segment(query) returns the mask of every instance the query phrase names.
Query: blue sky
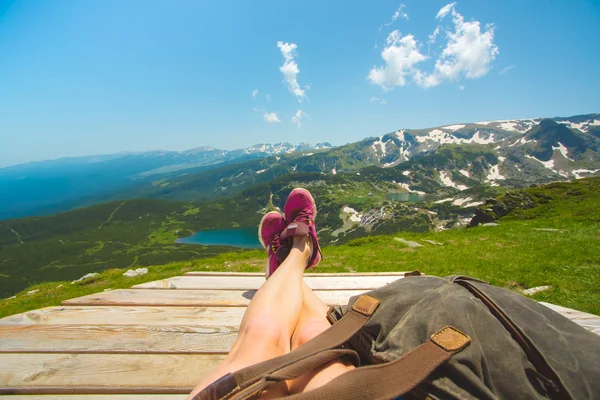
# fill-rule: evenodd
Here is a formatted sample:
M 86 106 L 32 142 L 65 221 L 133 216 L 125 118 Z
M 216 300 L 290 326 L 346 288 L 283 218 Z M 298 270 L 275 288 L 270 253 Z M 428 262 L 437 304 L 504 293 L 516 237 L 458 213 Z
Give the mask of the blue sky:
M 0 1 L 0 166 L 59 157 L 159 149 L 180 150 L 204 145 L 232 149 L 263 142 L 329 142 L 342 144 L 404 128 L 415 128 L 481 120 L 560 116 L 600 112 L 600 80 L 597 72 L 600 65 L 600 2 L 589 0 L 508 0 L 502 1 L 460 0 L 453 4 L 438 0 L 366 1 L 148 1 L 121 0 L 83 1 Z

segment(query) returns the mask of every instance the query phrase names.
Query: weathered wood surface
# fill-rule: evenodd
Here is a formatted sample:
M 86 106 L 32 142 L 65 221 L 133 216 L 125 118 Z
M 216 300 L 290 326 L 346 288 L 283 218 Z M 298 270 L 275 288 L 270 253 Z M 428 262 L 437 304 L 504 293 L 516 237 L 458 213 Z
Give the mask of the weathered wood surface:
M 149 307 L 122 307 L 104 306 L 100 307 L 88 306 L 61 306 L 59 307 L 49 307 L 7 317 L 0 320 L 0 325 L 79 325 L 83 324 L 98 325 L 106 324 L 111 325 L 152 325 L 157 326 L 166 325 L 187 326 L 238 327 L 247 307 Z
M 560 306 L 549 303 L 543 302 L 539 302 L 547 307 L 548 307 L 569 319 L 578 324 L 591 331 L 595 333 L 600 334 L 600 316 Z
M 0 393 L 140 393 L 161 394 L 184 393 L 189 392 L 200 379 L 225 357 L 224 355 L 146 354 L 141 355 L 117 354 L 3 354 L 0 364 Z
M 134 288 L 109 291 L 64 301 L 62 306 L 40 309 L 0 319 L 0 393 L 27 393 L 6 397 L 10 399 L 55 400 L 142 400 L 182 400 L 203 375 L 221 361 L 234 342 L 244 312 L 256 290 L 265 282 L 261 273 L 217 273 L 191 272 L 184 276 L 138 285 Z M 305 280 L 327 304 L 346 304 L 350 297 L 402 278 L 403 273 L 375 274 L 307 274 Z M 600 334 L 600 317 L 547 303 L 542 303 L 590 330 Z
M 184 289 L 178 290 L 134 289 L 119 289 L 90 295 L 68 300 L 62 302 L 63 306 L 83 305 L 94 306 L 201 306 L 205 307 L 212 306 L 247 306 L 257 290 L 214 290 L 210 289 L 200 290 L 188 290 Z M 314 292 L 327 304 L 333 305 L 347 304 L 349 298 L 356 295 L 360 295 L 365 290 L 339 290 L 331 291 L 319 290 Z
M 139 284 L 133 287 L 137 289 L 205 289 L 228 290 L 250 290 L 259 288 L 265 282 L 264 277 L 254 276 L 247 277 L 231 276 L 184 276 L 182 277 L 175 277 L 163 280 Z M 368 276 L 334 277 L 310 276 L 303 279 L 312 290 L 372 290 L 390 283 L 398 279 L 402 279 L 402 276 Z
M 203 327 L 187 325 L 6 325 L 0 327 L 0 353 L 16 352 L 37 353 L 212 353 L 227 354 L 231 348 L 238 334 L 238 327 L 216 326 L 211 327 L 207 326 Z

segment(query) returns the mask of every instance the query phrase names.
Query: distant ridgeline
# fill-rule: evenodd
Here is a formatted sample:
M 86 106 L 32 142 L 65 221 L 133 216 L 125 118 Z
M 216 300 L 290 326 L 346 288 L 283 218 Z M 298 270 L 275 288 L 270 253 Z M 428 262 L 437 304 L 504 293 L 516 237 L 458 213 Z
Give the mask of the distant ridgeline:
M 584 177 L 598 173 L 600 169 L 600 114 L 592 114 L 566 118 L 534 119 L 466 123 L 426 129 L 407 129 L 337 147 L 328 143 L 292 145 L 288 143 L 269 145 L 263 144 L 240 150 L 228 151 L 205 147 L 179 152 L 154 152 L 73 158 L 31 163 L 0 169 L 0 219 L 49 214 L 78 207 L 111 201 L 138 198 L 155 198 L 182 201 L 205 201 L 234 196 L 253 185 L 270 182 L 279 176 L 291 180 L 294 173 L 306 172 L 326 175 L 368 173 L 374 179 L 383 177 L 399 191 L 430 194 L 451 194 L 482 186 L 523 187 L 533 184 Z

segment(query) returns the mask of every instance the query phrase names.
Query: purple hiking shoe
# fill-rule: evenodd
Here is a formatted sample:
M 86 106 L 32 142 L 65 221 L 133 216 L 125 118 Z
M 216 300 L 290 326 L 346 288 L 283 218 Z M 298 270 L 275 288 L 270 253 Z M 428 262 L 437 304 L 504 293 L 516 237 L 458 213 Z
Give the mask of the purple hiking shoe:
M 267 264 L 265 270 L 265 277 L 267 278 L 273 274 L 289 253 L 290 249 L 283 246 L 280 242 L 280 235 L 288 223 L 279 212 L 273 211 L 264 215 L 259 225 L 258 232 L 259 240 L 263 247 L 267 250 L 268 258 Z
M 281 234 L 280 241 L 288 240 L 291 241 L 293 236 L 309 236 L 312 242 L 312 254 L 308 264 L 307 268 L 311 268 L 317 266 L 323 258 L 321 250 L 319 245 L 315 223 L 317 211 L 315 202 L 312 196 L 308 190 L 301 188 L 295 188 L 289 195 L 284 207 L 285 218 L 288 224 Z

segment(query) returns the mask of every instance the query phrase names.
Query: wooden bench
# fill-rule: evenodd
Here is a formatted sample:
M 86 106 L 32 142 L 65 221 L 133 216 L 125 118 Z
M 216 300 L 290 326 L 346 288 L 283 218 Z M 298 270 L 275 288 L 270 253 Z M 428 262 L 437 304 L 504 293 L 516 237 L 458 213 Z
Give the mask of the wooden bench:
M 165 400 L 184 399 L 201 377 L 224 358 L 235 339 L 245 308 L 258 288 L 264 281 L 263 274 L 191 272 L 183 276 L 138 285 L 130 289 L 107 291 L 64 301 L 61 306 L 35 310 L 0 319 L 0 394 L 12 394 L 9 399 L 69 400 L 73 399 L 92 400 Z M 349 297 L 384 285 L 402 277 L 403 273 L 343 274 L 306 274 L 305 281 L 327 304 L 346 304 Z M 600 317 L 554 305 L 542 303 L 590 330 L 600 334 Z

